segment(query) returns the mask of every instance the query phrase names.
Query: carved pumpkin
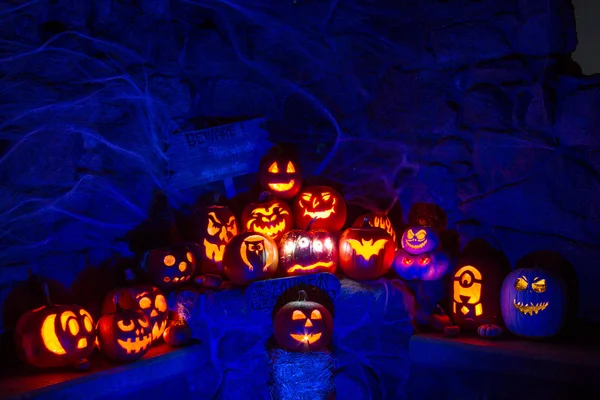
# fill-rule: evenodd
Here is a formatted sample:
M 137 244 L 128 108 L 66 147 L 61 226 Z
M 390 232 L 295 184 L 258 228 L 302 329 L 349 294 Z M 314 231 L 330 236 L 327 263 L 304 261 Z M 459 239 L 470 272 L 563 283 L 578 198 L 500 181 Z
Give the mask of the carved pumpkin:
M 97 328 L 98 338 L 97 344 L 99 349 L 104 356 L 111 360 L 119 362 L 129 362 L 134 361 L 142 357 L 149 349 L 152 342 L 152 331 L 150 325 L 150 321 L 142 311 L 134 309 L 123 309 L 119 302 L 119 297 L 115 296 L 114 301 L 116 312 L 102 316 L 98 322 Z
M 328 231 L 321 229 L 311 229 L 312 221 L 306 230 L 293 230 L 286 233 L 283 237 L 280 243 L 280 267 L 286 276 L 293 276 L 325 272 L 334 273 L 337 267 L 338 257 L 337 242 Z
M 307 297 L 306 292 L 301 290 L 299 293 L 299 300 L 288 303 L 282 307 L 277 313 L 274 319 L 274 334 L 276 341 L 280 347 L 287 350 L 301 352 L 315 351 L 326 347 L 330 342 L 333 332 L 333 321 L 331 315 L 327 309 L 319 303 L 307 301 Z
M 380 228 L 375 228 L 370 226 L 366 217 L 362 227 L 352 227 L 344 231 L 339 242 L 339 262 L 340 266 L 347 276 L 359 280 L 369 280 L 376 279 L 385 274 L 391 266 L 394 258 L 394 243 L 390 235 Z
M 500 298 L 500 289 L 504 278 L 510 270 L 510 265 L 503 253 L 486 244 L 485 247 L 472 253 L 467 247 L 458 261 L 452 273 L 452 283 L 450 288 L 451 318 L 455 324 L 466 330 L 475 330 L 483 323 L 501 323 Z
M 419 255 L 411 255 L 402 249 L 398 249 L 395 254 L 393 267 L 400 277 L 406 280 L 417 280 L 430 281 L 437 280 L 443 277 L 448 270 L 450 263 L 450 258 L 448 254 L 443 251 L 439 250 Z
M 419 255 L 432 252 L 437 249 L 440 243 L 439 235 L 433 228 L 421 226 L 411 226 L 404 231 L 401 240 L 401 246 L 404 250 L 406 252 L 412 255 Z
M 225 246 L 232 238 L 238 234 L 239 230 L 237 221 L 233 213 L 228 207 L 220 205 L 213 205 L 192 214 L 192 219 L 195 231 L 193 240 L 200 244 L 200 271 L 205 274 L 216 274 L 224 276 L 222 260 Z M 218 198 L 214 201 L 218 204 Z
M 234 284 L 241 285 L 245 285 L 254 281 L 259 280 L 272 278 L 276 272 L 279 260 L 277 245 L 269 237 L 253 232 L 245 232 L 233 238 L 226 247 L 224 258 L 224 269 L 227 276 Z
M 192 331 L 190 327 L 184 319 L 175 319 L 170 325 L 164 332 L 164 340 L 170 345 L 174 347 L 183 346 L 189 343 L 192 337 Z
M 305 229 L 314 218 L 319 218 L 312 224 L 313 228 L 320 228 L 335 231 L 339 231 L 345 223 L 347 210 L 344 198 L 336 191 L 330 187 L 322 186 L 314 186 L 305 188 L 299 193 L 294 202 L 294 214 L 296 227 L 300 229 Z
M 353 224 L 354 227 L 362 227 L 365 218 L 368 218 L 369 224 L 370 226 L 383 229 L 391 236 L 397 249 L 396 233 L 392 223 L 390 219 L 387 215 L 380 213 L 376 213 L 372 212 L 363 215 L 357 218 Z
M 302 174 L 300 165 L 293 159 L 283 154 L 280 154 L 266 159 L 261 166 L 259 176 L 261 187 L 265 190 L 271 191 L 275 197 L 286 199 L 291 199 L 298 193 L 302 185 Z
M 566 319 L 568 307 L 568 296 L 566 284 L 561 276 L 551 271 L 539 268 L 521 268 L 510 273 L 503 282 L 501 293 L 501 304 L 502 314 L 506 328 L 511 332 L 517 335 L 530 338 L 545 338 L 553 336 L 560 332 Z
M 39 368 L 44 368 L 68 366 L 75 366 L 83 359 L 89 357 L 94 348 L 96 334 L 92 317 L 87 311 L 76 305 L 52 305 L 48 295 L 47 286 L 44 285 L 48 305 L 26 312 L 18 321 L 14 333 L 14 339 L 18 355 L 24 362 Z
M 503 331 L 501 327 L 497 325 L 491 324 L 487 323 L 489 324 L 484 324 L 480 326 L 477 330 L 477 333 L 479 337 L 486 339 L 495 339 L 501 336 Z
M 185 244 L 180 244 L 152 250 L 147 253 L 144 258 L 143 265 L 155 285 L 163 289 L 169 289 L 185 283 L 191 279 L 194 274 L 196 267 L 196 261 L 194 256 L 192 247 Z
M 109 292 L 104 301 L 102 311 L 103 315 L 115 313 L 117 310 L 113 299 L 117 296 L 123 308 L 128 309 L 137 309 L 143 312 L 149 318 L 153 342 L 159 340 L 162 336 L 167 326 L 168 312 L 166 299 L 162 292 L 157 287 L 147 284 L 139 284 L 131 287 L 119 288 Z
M 293 227 L 293 221 L 292 212 L 289 206 L 285 201 L 277 199 L 270 199 L 270 192 L 264 192 L 261 196 L 259 203 L 251 203 L 247 205 L 242 214 L 242 223 L 245 230 L 251 232 L 255 232 L 269 237 L 277 243 L 283 235 Z

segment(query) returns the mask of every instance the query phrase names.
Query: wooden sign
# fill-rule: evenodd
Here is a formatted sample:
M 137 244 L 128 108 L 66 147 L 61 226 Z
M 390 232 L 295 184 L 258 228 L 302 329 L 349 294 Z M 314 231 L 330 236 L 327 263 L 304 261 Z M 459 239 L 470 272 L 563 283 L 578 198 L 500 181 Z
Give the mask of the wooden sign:
M 264 122 L 263 118 L 201 130 L 177 133 L 170 137 L 166 154 L 169 161 L 169 169 L 171 173 L 168 185 L 176 189 L 182 189 L 216 181 L 224 180 L 231 185 L 231 178 L 258 171 L 259 160 L 272 144 L 266 140 L 268 133 L 260 127 Z
M 340 292 L 341 286 L 339 279 L 334 275 L 330 273 L 315 274 L 274 279 L 253 282 L 247 288 L 244 294 L 245 302 L 251 311 L 272 311 L 280 296 L 287 290 L 295 286 L 300 290 L 313 286 L 327 293 L 331 299 L 335 299 Z M 288 301 L 293 301 L 298 299 L 297 292 L 294 292 Z

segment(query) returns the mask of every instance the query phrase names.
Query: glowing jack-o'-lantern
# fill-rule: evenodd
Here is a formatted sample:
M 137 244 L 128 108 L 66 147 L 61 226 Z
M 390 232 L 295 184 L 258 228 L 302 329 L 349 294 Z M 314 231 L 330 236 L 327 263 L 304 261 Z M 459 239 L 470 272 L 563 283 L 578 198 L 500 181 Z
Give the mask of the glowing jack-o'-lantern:
M 413 226 L 406 229 L 401 238 L 401 246 L 408 254 L 417 255 L 428 253 L 434 251 L 440 245 L 440 239 L 438 233 L 432 228 L 420 226 Z
M 393 267 L 400 277 L 406 280 L 414 280 L 433 281 L 442 278 L 448 270 L 450 263 L 450 258 L 448 254 L 443 251 L 438 250 L 428 253 L 417 255 L 413 255 L 408 253 L 402 249 L 397 249 L 393 263 Z
M 123 309 L 119 302 L 118 295 L 114 300 L 116 312 L 102 316 L 98 322 L 97 328 L 98 338 L 97 343 L 99 349 L 104 356 L 114 361 L 121 362 L 129 362 L 134 361 L 142 357 L 149 349 L 152 342 L 152 329 L 150 326 L 150 321 L 142 311 L 133 309 Z
M 321 228 L 334 231 L 339 231 L 345 223 L 347 211 L 344 199 L 339 193 L 330 187 L 322 186 L 311 186 L 303 189 L 296 198 L 293 205 L 296 227 L 300 229 L 305 229 L 314 218 L 318 218 L 313 224 L 313 228 Z
M 74 305 L 54 305 L 50 302 L 46 286 L 45 288 L 48 305 L 29 311 L 21 316 L 17 323 L 14 333 L 14 338 L 18 355 L 24 362 L 39 368 L 59 367 L 72 365 L 74 366 L 77 362 L 90 356 L 93 350 L 96 336 L 94 325 L 91 315 L 81 307 Z
M 501 308 L 503 319 L 508 330 L 517 335 L 532 338 L 545 338 L 553 336 L 560 332 L 566 319 L 568 306 L 568 297 L 566 284 L 561 276 L 553 272 L 539 268 L 523 268 L 512 271 L 505 279 L 501 291 Z
M 310 274 L 324 272 L 334 273 L 337 267 L 338 258 L 337 243 L 330 233 L 323 229 L 311 229 L 311 225 L 305 230 L 291 230 L 284 235 L 280 243 L 280 267 L 285 275 L 290 276 Z
M 397 248 L 396 233 L 393 225 L 389 217 L 384 214 L 371 212 L 363 215 L 357 218 L 353 224 L 354 227 L 358 227 L 362 226 L 365 218 L 369 218 L 368 219 L 370 226 L 383 229 L 391 236 Z
M 228 207 L 220 205 L 212 205 L 192 214 L 192 219 L 195 231 L 193 240 L 200 244 L 200 269 L 203 274 L 215 274 L 224 276 L 222 260 L 225 246 L 233 237 L 239 233 L 238 223 L 233 213 Z M 219 202 L 217 197 L 215 202 Z
M 183 244 L 179 244 L 163 248 L 151 250 L 144 256 L 143 266 L 147 271 L 155 285 L 163 289 L 168 289 L 188 282 L 194 274 L 196 267 L 196 260 L 190 245 Z
M 284 154 L 268 158 L 262 165 L 259 174 L 259 179 L 263 189 L 271 191 L 275 197 L 286 199 L 291 199 L 298 193 L 302 185 L 302 173 L 299 163 Z
M 226 247 L 224 258 L 224 269 L 227 276 L 234 284 L 241 285 L 245 285 L 254 281 L 271 278 L 275 275 L 279 260 L 277 245 L 269 237 L 253 232 L 244 232 L 231 240 Z
M 270 192 L 264 192 L 261 196 L 259 203 L 251 203 L 246 207 L 242 213 L 242 223 L 246 231 L 259 233 L 265 235 L 278 242 L 284 234 L 293 227 L 293 221 L 292 212 L 289 206 L 283 200 L 275 199 L 270 199 Z
M 140 310 L 147 316 L 150 321 L 153 342 L 160 339 L 167 326 L 168 314 L 167 303 L 164 295 L 158 288 L 147 284 L 139 284 L 134 286 L 116 289 L 110 292 L 105 298 L 102 309 L 102 315 L 116 313 L 116 307 L 113 299 L 118 296 L 120 304 L 127 309 L 131 308 Z
M 319 303 L 307 301 L 306 292 L 300 291 L 298 301 L 288 303 L 281 308 L 277 313 L 274 319 L 274 336 L 279 346 L 290 351 L 306 352 L 319 350 L 327 346 L 331 340 L 333 328 L 333 321 L 331 315 L 327 309 Z
M 390 235 L 386 233 L 383 229 L 371 227 L 366 217 L 362 227 L 352 227 L 344 231 L 339 242 L 339 263 L 341 268 L 349 277 L 359 280 L 369 280 L 376 279 L 385 274 L 391 267 L 394 257 L 394 243 Z

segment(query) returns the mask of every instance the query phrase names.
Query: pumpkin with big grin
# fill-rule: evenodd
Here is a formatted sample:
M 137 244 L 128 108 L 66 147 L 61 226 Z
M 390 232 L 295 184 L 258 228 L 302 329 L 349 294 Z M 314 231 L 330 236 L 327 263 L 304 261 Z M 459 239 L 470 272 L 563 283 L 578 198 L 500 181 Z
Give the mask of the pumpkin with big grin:
M 275 199 L 271 199 L 271 192 L 265 192 L 261 194 L 258 203 L 250 203 L 244 210 L 242 214 L 242 223 L 246 231 L 259 233 L 269 237 L 275 241 L 278 242 L 284 234 L 293 227 L 293 221 L 291 209 L 283 200 Z
M 318 218 L 313 224 L 313 228 L 321 228 L 334 231 L 339 231 L 343 226 L 346 220 L 347 211 L 345 201 L 341 194 L 336 191 L 332 188 L 325 186 L 311 186 L 303 189 L 296 198 L 294 202 L 294 213 L 296 228 L 305 229 L 313 219 Z

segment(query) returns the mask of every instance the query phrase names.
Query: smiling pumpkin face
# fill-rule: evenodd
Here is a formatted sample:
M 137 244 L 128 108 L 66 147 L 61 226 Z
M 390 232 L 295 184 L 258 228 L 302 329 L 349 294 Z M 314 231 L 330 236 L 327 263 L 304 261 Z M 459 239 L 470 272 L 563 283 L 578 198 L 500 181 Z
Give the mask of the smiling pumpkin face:
M 152 342 L 152 333 L 150 325 L 150 321 L 142 311 L 130 309 L 131 310 L 124 310 L 119 307 L 118 311 L 112 314 L 106 315 L 99 320 L 97 328 L 98 334 L 98 346 L 103 355 L 114 361 L 121 362 L 129 362 L 134 361 L 142 357 L 149 349 Z
M 323 186 L 312 186 L 302 190 L 296 198 L 294 202 L 294 213 L 296 228 L 305 229 L 313 219 L 317 218 L 312 225 L 313 228 L 321 228 L 329 230 L 338 231 L 342 228 L 346 220 L 346 205 L 344 199 L 340 193 L 329 187 Z
M 265 202 L 255 203 L 250 203 L 244 210 L 242 214 L 242 224 L 247 231 L 259 233 L 269 237 L 277 243 L 284 234 L 292 228 L 293 224 L 292 212 L 289 206 L 283 200 L 273 199 Z
M 299 163 L 291 158 L 284 155 L 280 155 L 275 157 L 271 157 L 262 164 L 259 175 L 260 182 L 263 189 L 271 191 L 275 197 L 283 199 L 292 199 L 299 191 L 302 184 L 302 175 Z

